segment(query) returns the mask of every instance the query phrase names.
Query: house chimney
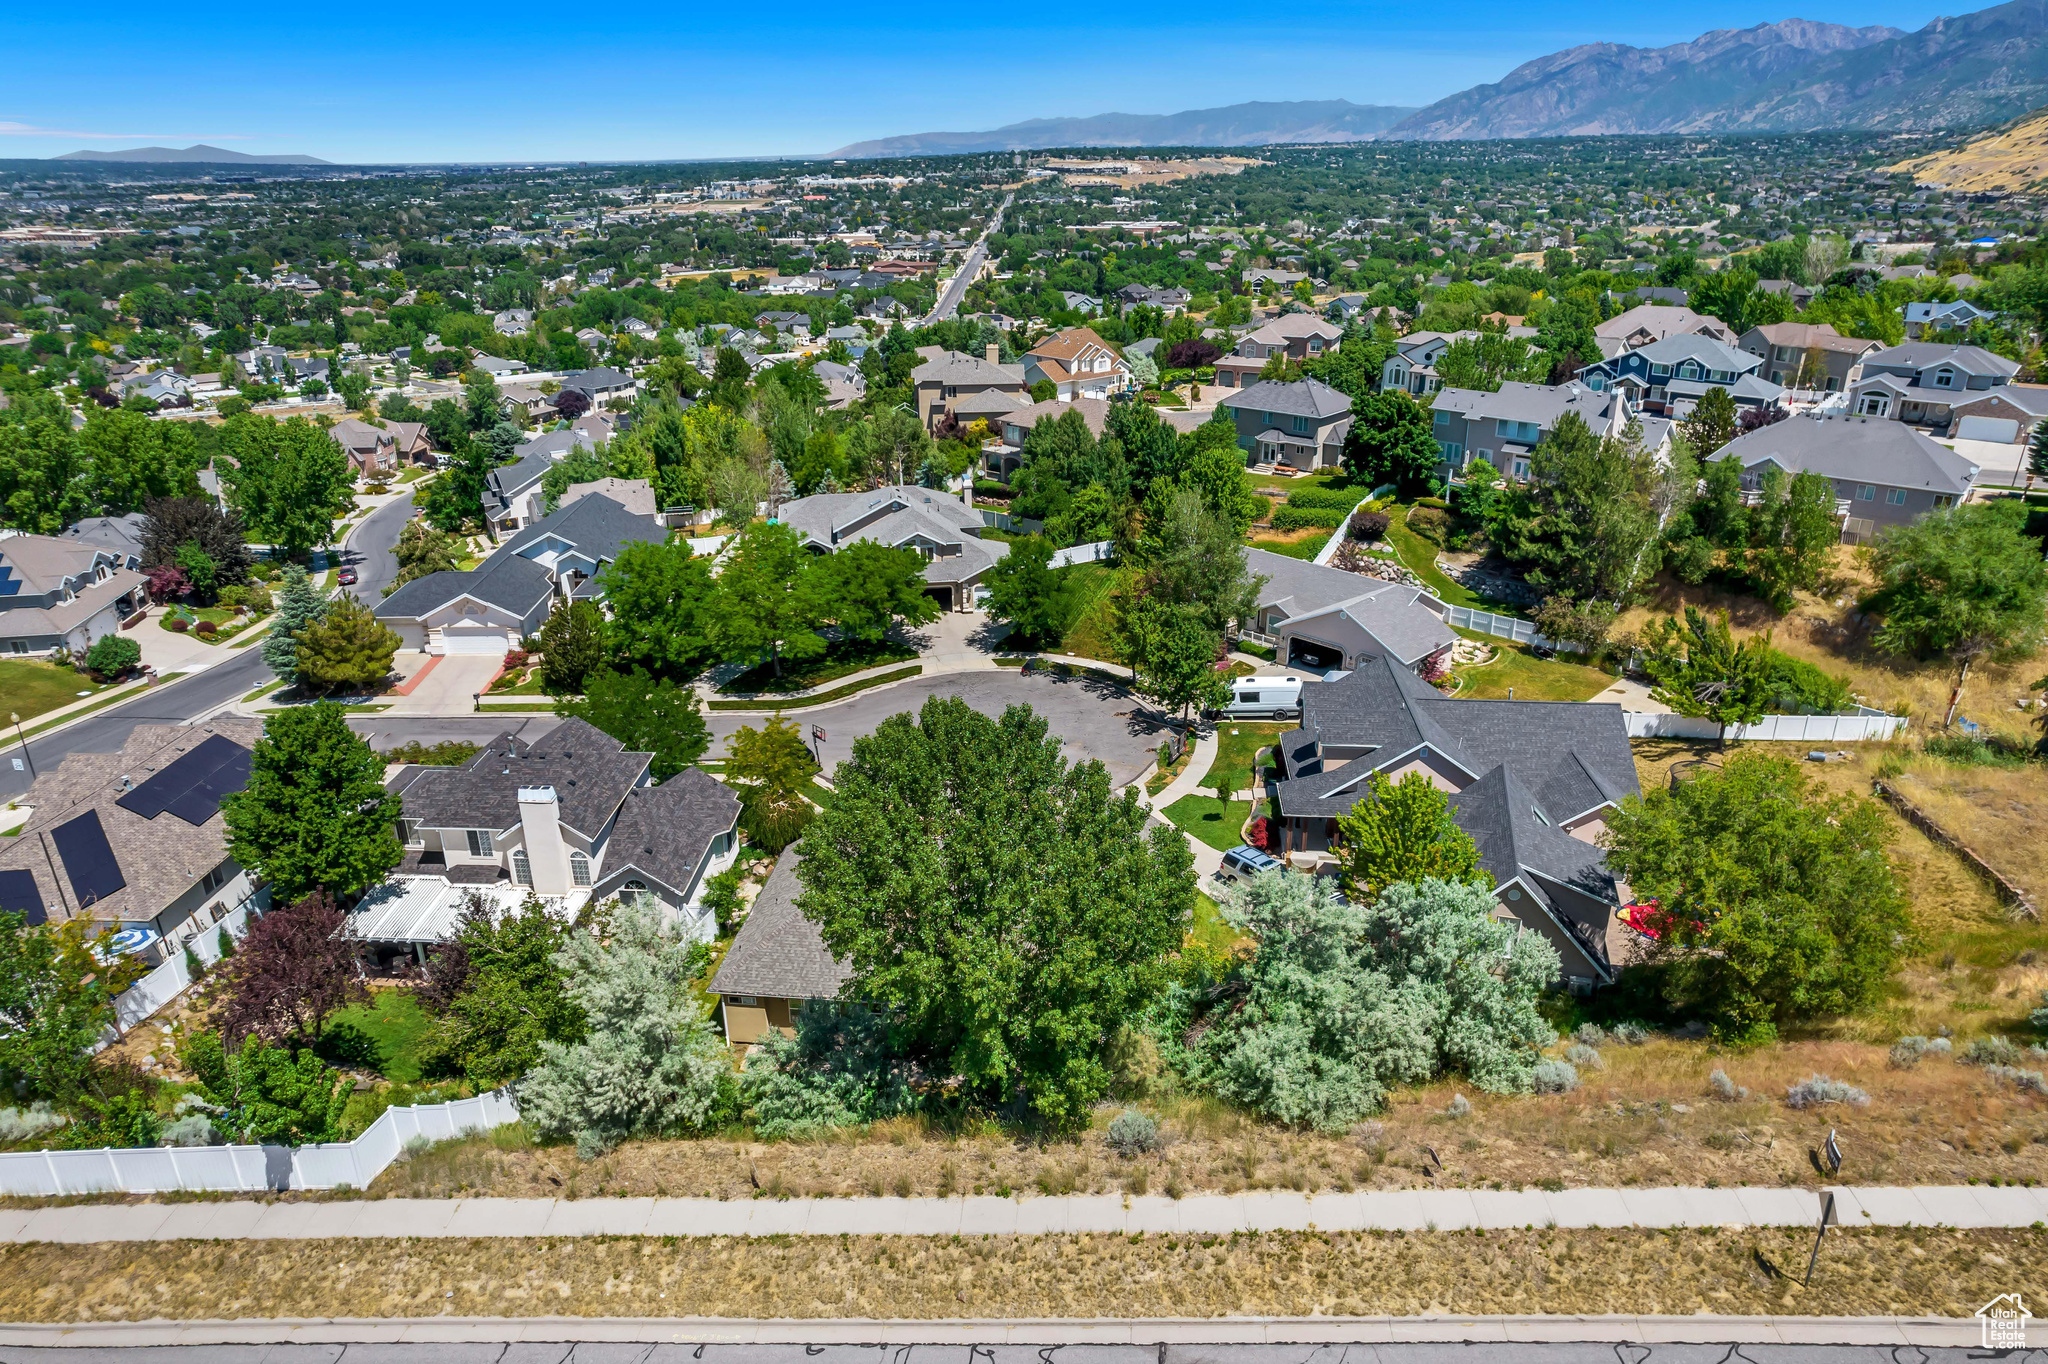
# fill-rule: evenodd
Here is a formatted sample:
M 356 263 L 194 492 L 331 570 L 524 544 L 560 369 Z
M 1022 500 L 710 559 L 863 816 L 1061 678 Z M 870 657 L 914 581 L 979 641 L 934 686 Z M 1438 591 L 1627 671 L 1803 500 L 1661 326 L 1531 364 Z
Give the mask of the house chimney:
M 524 848 L 530 867 L 533 892 L 545 896 L 566 896 L 571 890 L 567 849 L 561 833 L 559 803 L 556 790 L 550 785 L 521 785 L 517 795 Z
M 989 364 L 999 363 L 1000 346 L 996 343 L 989 343 L 985 349 L 986 358 Z

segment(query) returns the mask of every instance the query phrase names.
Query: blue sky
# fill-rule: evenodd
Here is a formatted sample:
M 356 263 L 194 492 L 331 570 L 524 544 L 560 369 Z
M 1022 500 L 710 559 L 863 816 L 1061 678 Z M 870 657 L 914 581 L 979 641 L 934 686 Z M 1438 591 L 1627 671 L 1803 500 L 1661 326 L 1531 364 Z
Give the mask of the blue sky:
M 1473 0 L 1453 6 L 1296 0 L 1282 7 L 1198 7 L 1171 17 L 1156 6 L 1121 16 L 1113 6 L 1086 6 L 1072 17 L 1030 6 L 871 6 L 805 0 L 740 6 L 658 5 L 636 0 L 584 10 L 519 0 L 478 8 L 370 3 L 305 7 L 226 0 L 114 25 L 89 7 L 10 4 L 0 30 L 12 58 L 0 96 L 0 157 L 43 157 L 79 149 L 206 141 L 251 153 L 304 152 L 337 161 L 612 160 L 815 153 L 871 137 L 938 129 L 975 130 L 1037 116 L 1172 112 L 1258 99 L 1346 98 L 1362 103 L 1419 105 L 1504 74 L 1519 62 L 1577 43 L 1610 40 L 1648 46 L 1789 17 L 1918 28 L 1936 11 L 1896 0 L 1824 0 L 1787 11 L 1738 1 L 1710 12 L 1598 0 Z

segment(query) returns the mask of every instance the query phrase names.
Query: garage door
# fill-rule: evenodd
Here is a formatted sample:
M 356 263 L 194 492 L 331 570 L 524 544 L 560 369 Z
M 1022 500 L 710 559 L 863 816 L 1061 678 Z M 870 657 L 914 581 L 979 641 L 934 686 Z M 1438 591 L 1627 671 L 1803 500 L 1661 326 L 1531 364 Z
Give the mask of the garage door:
M 446 654 L 503 655 L 513 646 L 504 630 L 457 631 L 444 631 L 441 636 L 442 652 Z
M 2013 443 L 2019 439 L 2018 423 L 2016 419 L 2004 419 L 1975 416 L 1964 416 L 1958 421 L 1955 434 L 1957 439 L 2004 443 Z

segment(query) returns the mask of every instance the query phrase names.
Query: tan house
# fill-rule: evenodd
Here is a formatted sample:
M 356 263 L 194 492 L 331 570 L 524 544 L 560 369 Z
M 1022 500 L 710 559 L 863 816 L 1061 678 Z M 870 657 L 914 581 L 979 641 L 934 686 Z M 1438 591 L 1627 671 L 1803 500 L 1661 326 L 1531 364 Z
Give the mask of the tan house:
M 1860 378 L 1865 357 L 1884 348 L 1880 341 L 1842 336 L 1832 325 L 1785 322 L 1754 327 L 1740 337 L 1739 348 L 1765 359 L 1760 376 L 1783 387 L 1832 392 L 1844 391 Z
M 933 346 L 917 348 L 922 363 L 911 374 L 915 411 L 930 429 L 950 415 L 963 422 L 992 419 L 1029 401 L 1023 367 L 997 363 L 998 346 L 990 344 L 983 359 Z
M 1068 401 L 1083 397 L 1103 399 L 1136 386 L 1127 362 L 1089 327 L 1075 327 L 1048 335 L 1024 355 L 1023 369 L 1027 385 L 1045 381 L 1055 385 L 1055 398 Z
M 744 1048 L 759 1043 L 771 1029 L 792 1033 L 797 1013 L 806 1001 L 835 1001 L 853 972 L 825 947 L 818 925 L 804 916 L 795 903 L 801 887 L 796 874 L 801 858 L 800 845 L 792 845 L 783 852 L 707 989 L 720 999 L 720 1015 L 729 1044 Z
M 1343 329 L 1320 317 L 1305 312 L 1280 316 L 1251 332 L 1240 341 L 1234 353 L 1218 359 L 1214 367 L 1216 385 L 1225 388 L 1242 388 L 1255 381 L 1266 365 L 1276 356 L 1283 356 L 1300 363 L 1338 350 Z
M 1718 318 L 1698 313 L 1687 307 L 1643 303 L 1594 326 L 1594 336 L 1603 358 L 1612 358 L 1625 351 L 1638 349 L 1672 336 L 1699 334 L 1733 346 L 1736 337 Z
M 365 477 L 392 472 L 397 467 L 398 461 L 396 441 L 388 431 L 352 417 L 337 422 L 329 431 L 330 436 L 341 447 L 358 474 Z

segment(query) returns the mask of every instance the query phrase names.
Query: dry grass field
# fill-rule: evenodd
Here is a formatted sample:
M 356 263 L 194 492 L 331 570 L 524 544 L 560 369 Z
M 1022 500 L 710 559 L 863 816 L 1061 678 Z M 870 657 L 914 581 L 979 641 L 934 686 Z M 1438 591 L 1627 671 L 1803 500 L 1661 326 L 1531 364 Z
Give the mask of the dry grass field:
M 644 1238 L 213 1241 L 10 1246 L 0 1251 L 0 1320 L 52 1322 L 259 1318 L 533 1316 L 924 1319 L 1579 1313 L 1967 1316 L 1995 1295 L 2048 1274 L 2048 1232 L 1845 1229 L 1829 1237 L 1810 1289 L 1798 1286 L 1813 1239 L 1806 1229 L 1659 1231 L 1525 1231 L 1169 1236 Z

